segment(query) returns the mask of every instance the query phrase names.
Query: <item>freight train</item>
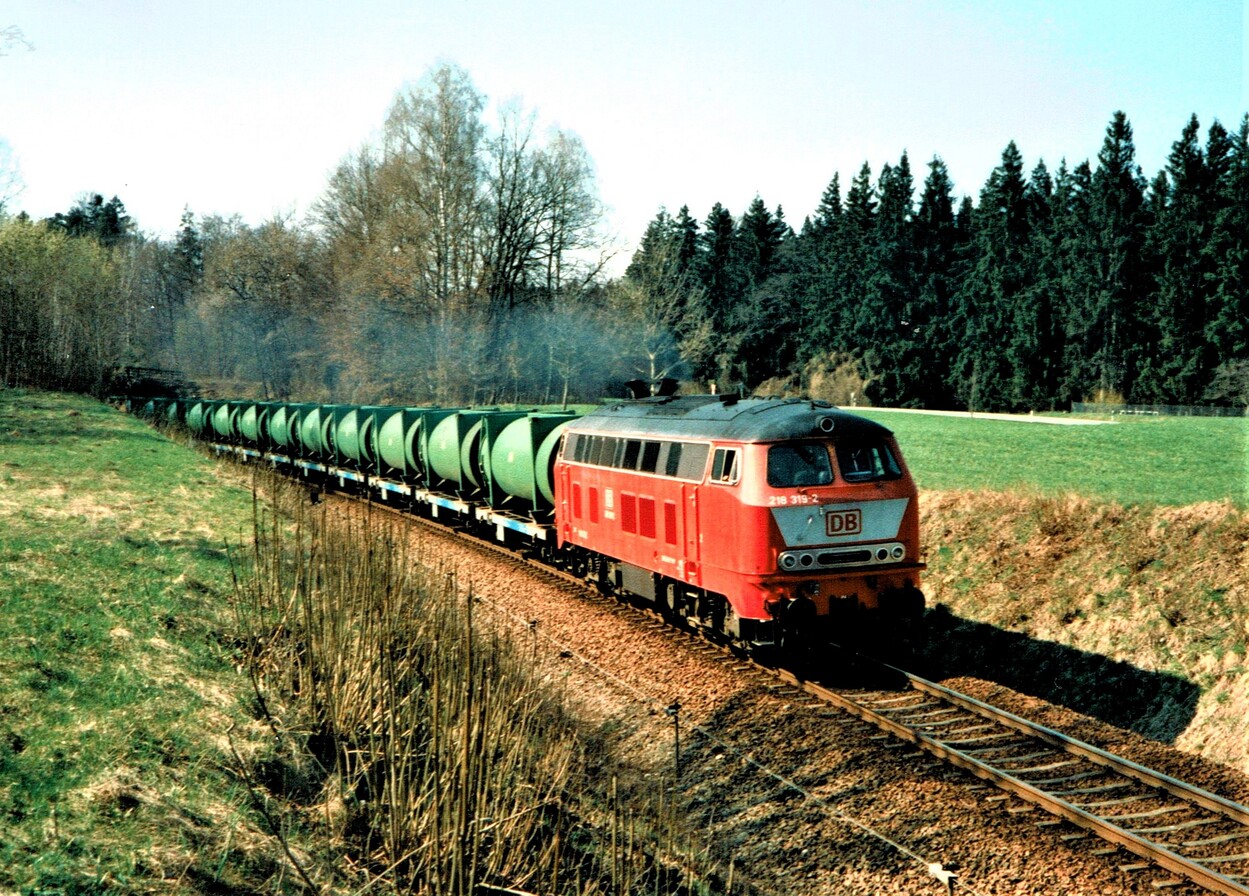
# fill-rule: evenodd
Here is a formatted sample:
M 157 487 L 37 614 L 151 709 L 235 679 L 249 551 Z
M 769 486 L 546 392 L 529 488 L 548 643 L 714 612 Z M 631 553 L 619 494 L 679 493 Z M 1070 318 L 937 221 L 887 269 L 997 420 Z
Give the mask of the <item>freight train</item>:
M 503 542 L 620 596 L 654 604 L 664 612 L 749 650 L 825 638 L 844 643 L 867 636 L 908 635 L 923 613 L 917 491 L 892 432 L 874 422 L 819 401 L 718 396 L 653 396 L 609 404 L 584 415 L 475 408 L 425 408 L 192 399 L 133 399 L 130 408 L 143 416 L 184 426 L 218 451 L 270 464 L 320 487 L 349 488 Z

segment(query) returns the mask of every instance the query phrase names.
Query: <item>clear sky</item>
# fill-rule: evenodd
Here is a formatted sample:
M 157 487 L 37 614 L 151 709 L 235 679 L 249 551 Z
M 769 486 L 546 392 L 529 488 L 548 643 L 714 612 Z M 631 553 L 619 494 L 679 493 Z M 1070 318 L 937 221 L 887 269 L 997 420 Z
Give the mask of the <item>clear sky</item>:
M 505 0 L 7 0 L 0 7 L 0 28 L 17 27 L 31 47 L 9 44 L 0 58 L 0 131 L 25 188 L 12 205 L 40 218 L 68 209 L 84 191 L 119 196 L 144 232 L 161 235 L 175 231 L 184 206 L 197 214 L 237 214 L 255 224 L 276 213 L 304 214 L 341 158 L 377 135 L 395 93 L 440 62 L 457 63 L 491 101 L 518 99 L 545 121 L 580 135 L 597 168 L 599 192 L 627 254 L 658 209 L 685 206 L 701 222 L 717 200 L 739 216 L 756 195 L 798 228 L 837 171 L 844 188 L 866 160 L 874 172 L 908 152 L 918 189 L 934 154 L 946 160 L 958 193 L 975 196 L 1013 138 L 1027 164 L 1094 161 L 1112 113 L 1122 108 L 1134 127 L 1139 164 L 1151 178 L 1193 112 L 1204 130 L 1216 118 L 1233 131 L 1249 108 L 1246 38 L 1249 14 L 1242 0 L 877 0 L 631 0 L 627 2 Z

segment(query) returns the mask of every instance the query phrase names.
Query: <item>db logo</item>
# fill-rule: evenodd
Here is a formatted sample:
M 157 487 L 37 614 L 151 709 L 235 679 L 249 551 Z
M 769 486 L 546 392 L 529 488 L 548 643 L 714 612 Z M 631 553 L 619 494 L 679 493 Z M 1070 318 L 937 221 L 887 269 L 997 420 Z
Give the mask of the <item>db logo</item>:
M 861 509 L 851 509 L 842 511 L 830 511 L 825 514 L 826 528 L 826 535 L 833 536 L 857 535 L 861 533 L 862 527 Z

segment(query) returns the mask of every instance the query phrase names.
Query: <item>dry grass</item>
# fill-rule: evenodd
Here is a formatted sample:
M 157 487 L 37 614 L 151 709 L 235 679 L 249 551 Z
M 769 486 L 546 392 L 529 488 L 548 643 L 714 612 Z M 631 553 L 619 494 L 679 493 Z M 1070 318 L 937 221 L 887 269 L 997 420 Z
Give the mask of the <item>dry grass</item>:
M 283 746 L 276 753 L 247 757 L 249 775 L 279 797 L 301 804 L 368 874 L 396 892 L 467 894 L 512 891 L 585 894 L 707 892 L 711 878 L 679 811 L 659 792 L 625 793 L 617 787 L 610 750 L 571 716 L 548 680 L 533 668 L 532 645 L 484 619 L 472 595 L 432 557 L 408 555 L 408 538 L 390 522 L 365 512 L 354 517 L 279 499 L 282 509 L 260 508 L 251 572 L 240 577 L 236 600 L 255 692 Z

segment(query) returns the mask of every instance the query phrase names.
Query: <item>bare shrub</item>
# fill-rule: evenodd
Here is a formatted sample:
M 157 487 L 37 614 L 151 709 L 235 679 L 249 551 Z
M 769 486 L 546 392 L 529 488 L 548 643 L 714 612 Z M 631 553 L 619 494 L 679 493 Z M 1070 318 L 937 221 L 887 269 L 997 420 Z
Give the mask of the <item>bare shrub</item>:
M 866 392 L 869 381 L 862 376 L 858 359 L 845 353 L 830 352 L 812 358 L 804 367 L 802 377 L 807 386 L 806 391 L 809 397 L 829 401 L 835 404 L 844 406 L 867 405 Z

